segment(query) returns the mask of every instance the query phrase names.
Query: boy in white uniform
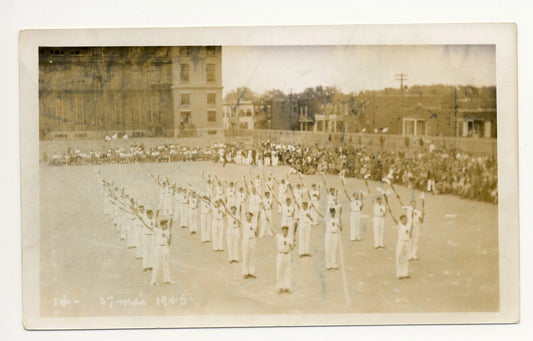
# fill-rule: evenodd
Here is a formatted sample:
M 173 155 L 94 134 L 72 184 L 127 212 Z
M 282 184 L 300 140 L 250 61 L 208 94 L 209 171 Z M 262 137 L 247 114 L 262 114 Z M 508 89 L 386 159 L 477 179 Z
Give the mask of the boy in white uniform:
M 353 196 L 350 196 L 347 190 L 345 185 L 344 178 L 340 178 L 342 183 L 344 192 L 349 201 L 350 205 L 350 241 L 361 241 L 360 232 L 360 213 L 363 209 L 362 198 L 363 197 L 362 193 L 354 193 Z
M 169 220 L 164 219 L 153 229 L 154 237 L 156 242 L 156 246 L 154 252 L 154 263 L 150 285 L 156 285 L 158 275 L 159 269 L 161 266 L 163 270 L 163 278 L 165 284 L 169 284 L 174 283 L 171 278 L 168 264 L 169 248 L 171 244 L 171 238 L 170 229 L 168 226 Z M 170 225 L 172 225 L 172 221 L 170 221 Z
M 293 248 L 293 244 L 291 239 L 288 234 L 289 228 L 288 226 L 283 226 L 281 233 L 277 235 L 277 248 L 278 252 L 276 260 L 276 286 L 279 294 L 286 292 L 287 293 L 291 293 L 290 277 L 291 269 L 291 257 L 290 252 Z
M 396 220 L 391 212 L 391 216 L 396 224 L 394 228 L 398 233 L 398 239 L 396 247 L 396 277 L 399 279 L 403 279 L 410 278 L 408 274 L 408 270 L 409 242 L 412 230 L 412 226 L 408 220 L 407 215 L 400 215 L 400 223 Z
M 273 200 L 271 196 L 269 191 L 266 191 L 262 199 L 263 214 L 261 216 L 260 223 L 260 227 L 259 238 L 263 238 L 267 231 L 269 237 L 273 237 L 273 231 L 271 226 L 272 222 L 272 216 Z
M 281 207 L 282 209 L 281 215 L 282 213 L 281 224 L 283 226 L 288 226 L 289 228 L 289 237 L 293 239 L 292 240 L 292 241 L 294 245 L 294 237 L 295 215 L 295 208 L 293 204 L 292 206 L 291 199 L 286 197 L 285 202 Z
M 425 207 L 423 197 L 422 199 L 422 211 L 416 210 L 416 200 L 411 200 L 411 206 L 403 206 L 402 208 L 406 211 L 406 215 L 408 220 L 412 227 L 412 235 L 409 241 L 408 254 L 408 260 L 410 261 L 419 259 L 416 254 L 418 249 L 418 244 L 420 236 L 421 230 L 421 226 L 424 221 L 425 212 Z
M 335 207 L 331 207 L 329 210 L 329 214 L 326 218 L 318 212 L 325 220 L 326 224 L 325 241 L 325 261 L 327 270 L 337 270 L 338 268 L 336 261 L 336 256 L 339 240 L 339 234 L 342 230 L 342 225 L 339 216 L 337 215 L 337 211 Z
M 256 278 L 255 274 L 256 260 L 256 246 L 257 224 L 253 220 L 253 214 L 250 212 L 245 213 L 246 219 L 243 223 L 243 229 L 242 252 L 242 273 L 245 279 Z
M 225 214 L 222 208 L 222 201 L 220 200 L 215 202 L 213 209 L 213 220 L 212 224 L 213 238 L 213 250 L 216 252 L 223 252 L 223 242 L 224 222 Z
M 153 270 L 155 242 L 155 240 L 153 237 L 153 230 L 155 226 L 155 221 L 152 210 L 147 210 L 145 215 L 141 217 L 143 225 L 143 235 L 142 239 L 141 244 L 143 259 L 143 271 Z
M 239 227 L 240 223 L 236 216 L 237 212 L 236 206 L 230 206 L 230 214 L 227 215 L 228 225 L 226 232 L 226 237 L 228 252 L 228 259 L 230 264 L 239 262 L 239 247 L 240 231 Z
M 200 208 L 200 219 L 201 241 L 206 243 L 211 241 L 211 217 L 210 219 L 211 206 L 208 200 L 208 196 L 204 196 L 201 201 Z
M 180 227 L 185 228 L 189 227 L 188 207 L 189 199 L 185 189 L 180 187 L 179 191 L 180 209 Z
M 198 207 L 199 205 L 198 200 L 196 195 L 191 191 L 190 193 L 189 204 L 189 225 L 190 233 L 195 235 L 198 231 Z
M 383 239 L 384 237 L 385 220 L 386 210 L 386 206 L 382 202 L 382 198 L 383 197 L 379 196 L 374 203 L 373 212 L 374 216 L 373 220 L 374 242 L 374 249 L 385 248 Z
M 299 257 L 311 257 L 310 250 L 309 252 L 310 240 L 311 226 L 313 222 L 312 210 L 309 206 L 307 201 L 303 201 L 301 207 L 297 204 L 299 206 L 298 215 L 298 242 L 299 240 L 298 249 Z

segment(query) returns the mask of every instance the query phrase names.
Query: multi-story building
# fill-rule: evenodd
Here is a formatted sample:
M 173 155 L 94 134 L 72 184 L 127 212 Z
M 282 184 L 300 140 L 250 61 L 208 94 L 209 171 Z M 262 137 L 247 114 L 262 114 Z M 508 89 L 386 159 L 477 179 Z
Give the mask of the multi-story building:
M 41 138 L 99 138 L 116 133 L 132 136 L 192 136 L 222 133 L 222 91 L 221 46 L 192 47 L 40 47 L 39 52 L 39 120 Z

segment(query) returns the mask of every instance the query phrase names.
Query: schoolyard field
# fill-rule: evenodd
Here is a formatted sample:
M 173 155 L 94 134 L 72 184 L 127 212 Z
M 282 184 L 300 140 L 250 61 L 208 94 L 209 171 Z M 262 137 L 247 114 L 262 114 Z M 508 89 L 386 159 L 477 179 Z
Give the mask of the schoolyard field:
M 292 253 L 292 294 L 278 294 L 275 287 L 275 261 L 277 252 L 275 238 L 265 237 L 257 241 L 257 278 L 245 280 L 241 274 L 241 264 L 229 264 L 226 252 L 213 252 L 211 243 L 203 244 L 199 236 L 177 226 L 173 226 L 169 260 L 173 284 L 149 286 L 151 273 L 142 271 L 141 260 L 135 259 L 135 249 L 127 249 L 126 244 L 114 230 L 111 218 L 103 214 L 103 191 L 95 170 L 100 171 L 103 178 L 125 186 L 126 192 L 136 198 L 149 209 L 156 209 L 160 188 L 149 175 L 157 173 L 180 185 L 189 183 L 200 192 L 206 190 L 200 170 L 214 172 L 219 178 L 240 180 L 242 175 L 258 174 L 261 169 L 231 164 L 225 165 L 206 162 L 120 164 L 96 166 L 40 167 L 40 299 L 41 315 L 51 317 L 160 315 L 251 314 L 291 314 L 437 312 L 493 312 L 499 308 L 498 206 L 491 204 L 471 201 L 448 195 L 425 194 L 426 218 L 422 228 L 418 255 L 420 259 L 409 263 L 410 279 L 397 280 L 395 276 L 395 247 L 397 236 L 390 216 L 386 217 L 385 249 L 373 249 L 372 202 L 365 200 L 362 215 L 362 242 L 349 241 L 349 204 L 343 193 L 339 193 L 344 228 L 337 262 L 344 265 L 337 271 L 326 271 L 324 260 L 324 224 L 322 220 L 311 232 L 311 257 L 299 258 L 295 249 Z M 346 178 L 349 193 L 366 189 L 364 181 Z M 279 178 L 289 172 L 289 166 L 265 168 Z M 406 204 L 413 194 L 409 188 L 397 186 L 400 195 Z M 393 213 L 398 217 L 400 213 L 399 201 L 392 195 L 390 201 Z M 328 184 L 340 188 L 340 178 L 327 174 Z M 321 181 L 320 176 L 303 176 L 308 185 Z M 275 204 L 273 225 L 278 230 L 280 218 Z M 325 192 L 322 191 L 321 208 L 325 208 Z M 290 175 L 291 182 L 299 181 L 297 175 Z M 370 186 L 375 193 L 378 184 L 371 182 Z M 420 208 L 419 191 L 416 196 Z

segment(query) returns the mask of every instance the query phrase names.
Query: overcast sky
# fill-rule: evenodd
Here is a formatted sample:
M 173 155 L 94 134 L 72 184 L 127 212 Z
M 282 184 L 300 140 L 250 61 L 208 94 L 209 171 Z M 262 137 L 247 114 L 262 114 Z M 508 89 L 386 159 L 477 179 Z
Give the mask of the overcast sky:
M 336 86 L 345 92 L 357 92 L 368 89 L 382 89 L 388 87 L 399 87 L 399 81 L 395 80 L 395 74 L 403 73 L 408 75 L 405 84 L 410 85 L 438 84 L 468 84 L 477 86 L 496 85 L 495 47 L 491 45 L 453 45 L 383 46 L 360 46 L 323 46 L 223 47 L 223 82 L 225 94 L 237 87 L 245 86 L 257 92 L 261 92 L 271 89 L 299 92 L 306 88 L 319 85 L 328 86 Z

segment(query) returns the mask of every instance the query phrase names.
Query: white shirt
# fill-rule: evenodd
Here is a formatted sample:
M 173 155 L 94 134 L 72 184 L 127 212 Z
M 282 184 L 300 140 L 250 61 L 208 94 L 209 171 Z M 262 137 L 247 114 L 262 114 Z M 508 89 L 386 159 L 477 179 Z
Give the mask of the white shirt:
M 327 232 L 336 233 L 340 227 L 340 223 L 339 218 L 335 216 L 333 219 L 329 214 L 326 219 L 326 230 Z
M 235 219 L 232 217 L 228 215 L 228 226 L 229 228 L 238 229 L 239 225 L 238 227 L 239 222 Z
M 337 196 L 332 194 L 328 192 L 327 199 L 328 207 L 332 207 L 336 205 L 337 203 Z
M 272 197 L 267 198 L 265 197 L 264 196 L 262 201 L 265 208 L 265 210 L 271 210 L 273 202 Z
M 261 198 L 259 194 L 257 193 L 253 194 L 250 194 L 249 203 L 249 207 L 254 210 L 257 210 L 261 202 Z
M 202 203 L 200 207 L 201 211 L 200 213 L 205 215 L 209 214 L 210 209 L 210 207 L 211 209 L 210 204 L 207 203 L 202 201 Z
M 255 238 L 255 232 L 257 228 L 257 225 L 252 221 L 253 222 L 249 222 L 245 221 L 243 224 L 243 237 L 249 239 Z
M 396 227 L 396 229 L 398 233 L 398 241 L 405 242 L 409 241 L 410 238 L 409 235 L 411 229 L 409 223 L 406 224 L 408 225 L 404 225 L 400 222 L 399 222 Z
M 163 246 L 168 246 L 168 242 L 170 234 L 169 230 L 163 230 L 160 228 L 155 228 L 154 231 L 156 245 Z
M 386 212 L 386 208 L 385 205 L 380 204 L 376 203 L 374 205 L 374 216 L 379 217 L 384 217 Z
M 289 205 L 283 204 L 282 209 L 282 214 L 287 217 L 291 217 L 294 216 L 295 210 L 294 206 L 293 205 Z
M 281 233 L 277 235 L 277 244 L 278 252 L 285 254 L 287 254 L 290 252 L 290 248 L 292 244 L 292 239 L 289 235 L 288 233 L 286 237 L 284 237 Z
M 406 215 L 408 219 L 408 224 L 412 223 L 414 225 L 419 226 L 422 222 L 422 214 L 419 210 L 415 209 L 413 211 L 413 207 L 409 206 L 403 206 L 402 209 L 406 210 Z
M 305 224 L 310 224 L 313 222 L 312 218 L 309 217 L 310 216 L 312 217 L 311 210 L 309 207 L 307 210 L 303 210 L 303 209 L 299 211 L 298 220 L 299 218 L 300 223 Z
M 351 200 L 350 198 L 350 203 L 351 211 L 354 212 L 360 212 L 361 210 L 362 203 L 361 200 L 356 200 L 352 198 Z
M 217 220 L 222 220 L 224 218 L 224 214 L 222 210 L 219 208 L 213 207 L 214 214 L 214 218 Z

